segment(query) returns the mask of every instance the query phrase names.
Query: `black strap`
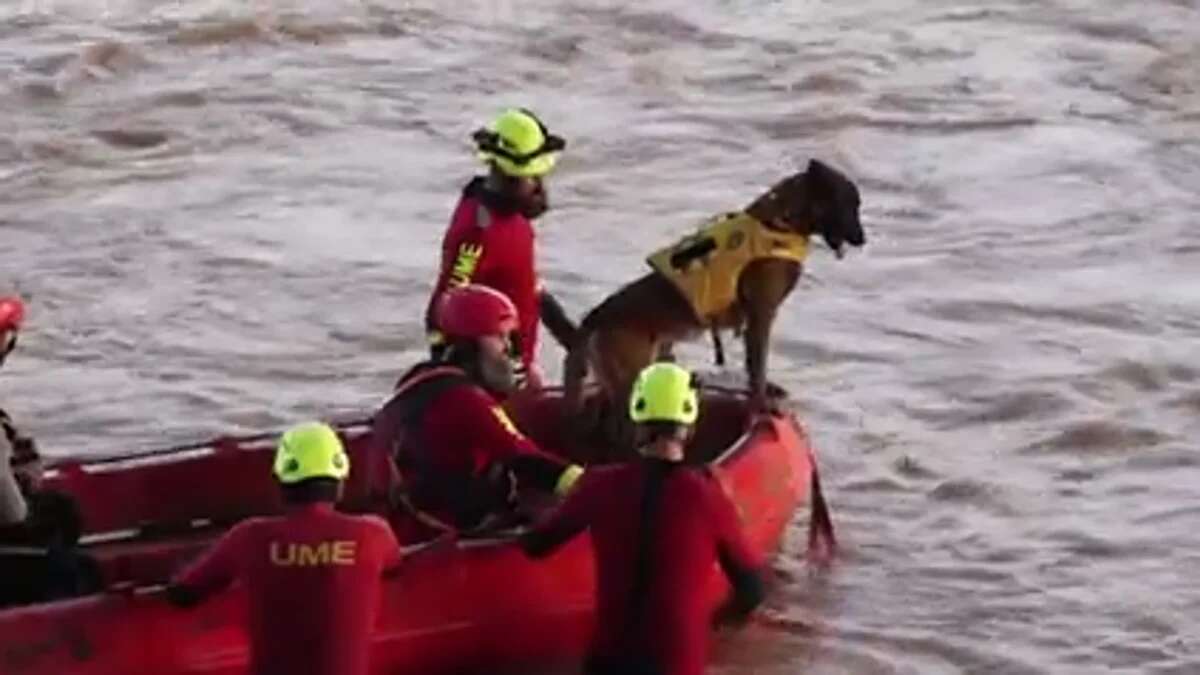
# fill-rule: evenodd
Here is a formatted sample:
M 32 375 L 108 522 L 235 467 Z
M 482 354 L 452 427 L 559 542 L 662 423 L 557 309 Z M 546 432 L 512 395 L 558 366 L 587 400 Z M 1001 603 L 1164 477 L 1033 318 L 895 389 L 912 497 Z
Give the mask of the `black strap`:
M 677 248 L 670 257 L 670 265 L 676 269 L 684 269 L 692 261 L 705 257 L 717 248 L 715 239 L 711 237 L 703 237 L 699 239 L 686 241 Z
M 415 368 L 403 377 L 397 387 L 397 393 L 388 405 L 398 406 L 399 426 L 401 430 L 400 442 L 395 445 L 393 459 L 401 474 L 407 499 L 412 508 L 420 513 L 422 509 L 450 509 L 456 527 L 465 527 L 478 520 L 487 509 L 488 502 L 482 486 L 472 486 L 461 498 L 448 505 L 432 487 L 443 482 L 440 470 L 429 461 L 428 443 L 423 422 L 430 406 L 443 393 L 459 386 L 474 386 L 474 381 L 458 367 L 428 363 Z
M 631 627 L 637 635 L 646 634 L 641 630 L 646 618 L 646 605 L 655 570 L 651 555 L 657 536 L 657 519 L 666 480 L 678 463 L 662 460 L 648 459 L 644 460 L 646 469 L 642 497 L 639 512 L 639 521 L 634 578 L 632 589 L 632 616 Z
M 399 467 L 409 466 L 421 471 L 429 469 L 418 464 L 409 453 L 404 452 L 405 448 L 411 448 L 413 443 L 424 444 L 422 422 L 429 407 L 442 393 L 460 386 L 469 386 L 473 381 L 461 370 L 451 367 L 428 365 L 415 368 L 399 382 L 394 400 L 400 407 L 400 419 L 405 432 L 404 443 L 396 449 L 396 455 L 394 459 Z M 425 379 L 413 382 L 424 375 Z
M 9 415 L 0 407 L 0 426 L 5 436 L 10 443 L 15 443 L 19 435 L 19 434 L 15 428 Z

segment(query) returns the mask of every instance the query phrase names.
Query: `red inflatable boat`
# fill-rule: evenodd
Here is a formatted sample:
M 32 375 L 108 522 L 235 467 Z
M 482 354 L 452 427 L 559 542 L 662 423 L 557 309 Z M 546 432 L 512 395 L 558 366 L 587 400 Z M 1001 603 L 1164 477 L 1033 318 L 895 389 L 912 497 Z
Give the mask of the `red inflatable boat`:
M 236 588 L 199 608 L 185 611 L 172 608 L 161 599 L 161 584 L 238 519 L 278 511 L 282 506 L 270 471 L 275 435 L 265 435 L 119 457 L 60 461 L 54 467 L 47 483 L 78 498 L 85 522 L 87 551 L 99 562 L 109 589 L 101 595 L 0 611 L 0 672 L 4 675 L 150 675 L 244 673 L 248 645 L 242 627 L 243 595 Z M 584 535 L 544 561 L 529 560 L 504 536 L 411 544 L 404 572 L 385 583 L 372 657 L 374 673 L 521 672 L 524 665 L 577 660 L 587 644 L 592 618 L 593 573 L 589 540 Z M 776 550 L 799 504 L 812 501 L 810 539 L 832 534 L 807 435 L 791 416 L 750 416 L 742 392 L 706 388 L 699 429 L 689 459 L 710 463 L 733 497 L 754 543 L 767 551 Z M 371 510 L 384 503 L 381 458 L 368 457 L 369 427 L 363 422 L 337 425 L 352 455 L 352 472 L 345 502 L 350 509 Z M 511 407 L 520 426 L 547 448 L 563 447 L 557 434 L 560 393 L 550 390 Z M 728 589 L 715 566 L 707 592 L 715 605 Z M 401 516 L 391 516 L 399 532 L 409 532 Z

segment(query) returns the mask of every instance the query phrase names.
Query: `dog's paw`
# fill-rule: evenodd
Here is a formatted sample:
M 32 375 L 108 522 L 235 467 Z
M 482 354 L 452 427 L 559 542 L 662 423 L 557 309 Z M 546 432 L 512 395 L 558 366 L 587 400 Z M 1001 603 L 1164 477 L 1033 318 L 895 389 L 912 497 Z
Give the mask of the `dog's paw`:
M 752 415 L 763 415 L 778 416 L 783 414 L 783 409 L 779 398 L 769 396 L 765 394 L 752 396 L 749 401 L 749 408 Z
M 785 399 L 789 397 L 789 392 L 781 386 L 774 383 L 768 382 L 766 385 L 766 396 L 772 399 Z

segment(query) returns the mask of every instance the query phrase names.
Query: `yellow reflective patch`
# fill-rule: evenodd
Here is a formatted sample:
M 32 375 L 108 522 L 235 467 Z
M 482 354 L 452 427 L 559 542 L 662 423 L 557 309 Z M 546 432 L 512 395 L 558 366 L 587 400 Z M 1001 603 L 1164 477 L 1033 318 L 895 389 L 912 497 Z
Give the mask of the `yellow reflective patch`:
M 463 243 L 459 248 L 458 255 L 454 263 L 451 273 L 451 285 L 460 286 L 469 284 L 485 248 L 480 244 Z
M 492 413 L 503 427 L 511 434 L 517 437 L 524 438 L 524 436 L 518 429 L 504 410 L 498 406 L 492 406 Z
M 333 541 L 323 541 L 313 545 L 302 543 L 291 543 L 283 544 L 277 541 L 270 542 L 269 551 L 271 564 L 278 567 L 352 566 L 357 562 L 357 543 L 349 540 L 335 540 Z
M 771 230 L 744 212 L 720 215 L 706 222 L 698 232 L 652 254 L 647 261 L 653 269 L 672 283 L 688 301 L 698 319 L 706 323 L 725 313 L 738 301 L 737 288 L 742 271 L 752 262 L 763 259 L 778 259 L 803 262 L 807 256 L 808 236 Z

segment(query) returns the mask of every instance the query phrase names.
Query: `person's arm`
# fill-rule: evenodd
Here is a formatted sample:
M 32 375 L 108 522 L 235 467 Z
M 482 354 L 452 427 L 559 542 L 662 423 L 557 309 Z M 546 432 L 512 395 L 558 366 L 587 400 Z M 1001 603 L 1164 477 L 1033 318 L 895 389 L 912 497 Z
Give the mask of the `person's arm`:
M 565 472 L 571 472 L 567 483 L 571 482 L 570 476 L 578 477 L 579 469 L 562 458 L 543 450 L 530 439 L 522 434 L 502 407 L 487 398 L 485 393 L 462 388 L 473 411 L 464 418 L 471 420 L 470 433 L 475 437 L 471 440 L 479 447 L 487 448 L 491 454 L 491 461 L 501 461 L 512 470 L 522 482 L 548 492 L 566 492 L 559 488 Z
M 527 555 L 534 558 L 541 558 L 549 555 L 586 529 L 590 525 L 591 514 L 597 506 L 597 495 L 603 491 L 598 488 L 595 480 L 585 474 L 563 502 L 528 531 L 518 538 L 518 544 Z
M 13 449 L 6 435 L 0 434 L 0 525 L 13 525 L 24 521 L 28 514 L 28 507 L 13 473 L 11 463 Z
M 551 293 L 543 288 L 539 288 L 540 318 L 556 341 L 565 349 L 569 351 L 573 348 L 578 330 L 577 325 L 572 321 L 563 307 Z
M 168 586 L 166 594 L 168 602 L 178 607 L 188 608 L 199 604 L 214 594 L 228 587 L 236 577 L 243 552 L 247 529 L 247 524 L 243 523 L 229 532 L 192 565 L 174 578 Z
M 719 565 L 730 583 L 733 593 L 726 603 L 718 612 L 718 621 L 743 620 L 764 600 L 765 592 L 762 577 L 763 560 L 746 537 L 734 504 L 715 478 L 709 476 L 709 513 L 717 540 L 717 553 Z
M 400 567 L 402 560 L 402 550 L 389 523 L 381 518 L 372 517 L 378 529 L 378 542 L 382 550 L 382 561 L 385 574 L 393 573 Z
M 436 324 L 437 305 L 440 297 L 447 289 L 475 282 L 487 248 L 482 236 L 472 236 L 458 237 L 455 233 L 454 223 L 460 216 L 460 210 L 466 208 L 478 208 L 477 203 L 460 201 L 451 217 L 451 223 L 443 235 L 438 273 L 425 313 L 425 326 L 428 340 L 432 349 L 436 349 L 444 346 L 445 341 Z

